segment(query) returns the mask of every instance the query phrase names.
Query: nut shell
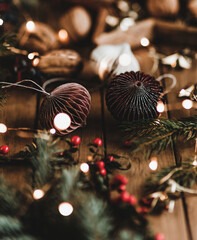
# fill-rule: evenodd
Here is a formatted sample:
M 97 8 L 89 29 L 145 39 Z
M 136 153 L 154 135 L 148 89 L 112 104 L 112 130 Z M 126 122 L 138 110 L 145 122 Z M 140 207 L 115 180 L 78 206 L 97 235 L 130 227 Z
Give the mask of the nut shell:
M 163 92 L 163 88 L 160 86 L 159 82 L 155 80 L 155 78 L 142 72 L 136 72 L 130 71 L 132 72 L 127 72 L 119 75 L 114 78 L 110 83 L 107 90 L 106 95 L 106 104 L 113 117 L 121 121 L 130 121 L 144 119 L 153 118 L 157 118 L 159 114 L 156 109 L 157 103 L 160 99 L 161 93 Z
M 150 14 L 155 17 L 169 17 L 177 15 L 180 7 L 179 4 L 179 0 L 147 0 L 147 8 Z
M 42 56 L 41 57 L 39 62 L 38 67 L 42 72 L 59 76 L 73 76 L 80 72 L 83 66 L 81 57 L 76 51 L 68 49 L 61 49 L 57 50 L 54 50 Z
M 20 27 L 18 35 L 19 43 L 20 47 L 27 49 L 31 51 L 36 51 L 40 53 L 44 53 L 49 50 L 54 49 L 58 47 L 58 42 L 57 37 L 55 32 L 51 27 L 46 24 L 39 22 L 34 22 L 35 26 L 35 29 L 32 31 L 28 31 L 26 27 L 26 23 L 25 23 Z

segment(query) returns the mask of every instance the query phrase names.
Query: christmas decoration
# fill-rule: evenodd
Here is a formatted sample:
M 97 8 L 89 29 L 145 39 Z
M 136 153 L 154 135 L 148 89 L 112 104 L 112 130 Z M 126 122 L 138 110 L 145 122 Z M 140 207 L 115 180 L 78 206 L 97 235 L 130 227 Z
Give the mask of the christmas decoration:
M 5 154 L 7 154 L 9 151 L 9 147 L 6 145 L 4 145 L 0 147 L 0 153 Z
M 126 72 L 115 77 L 110 83 L 107 90 L 106 97 L 106 102 L 108 109 L 115 118 L 122 121 L 130 121 L 151 118 L 157 118 L 159 114 L 156 109 L 157 103 L 161 99 L 161 95 L 163 90 L 158 81 L 156 81 L 154 77 L 145 74 L 141 72 Z
M 124 44 L 114 45 L 101 45 L 95 48 L 92 52 L 90 58 L 95 61 L 97 62 L 98 74 L 99 75 L 101 79 L 108 73 L 108 75 L 111 71 L 114 75 L 118 75 L 125 72 L 129 71 L 133 71 L 135 72 L 140 70 L 140 67 L 138 62 L 131 50 L 131 49 L 128 43 L 122 43 Z
M 95 144 L 97 146 L 102 146 L 102 144 L 103 144 L 101 139 L 100 138 L 96 138 L 93 142 L 93 144 Z
M 168 209 L 168 211 L 172 212 L 174 208 L 174 201 L 181 197 L 181 192 L 192 195 L 192 194 L 196 195 L 197 193 L 193 186 L 196 181 L 196 169 L 197 165 L 196 156 L 192 159 L 187 159 L 180 163 L 176 166 L 171 166 L 167 168 L 164 168 L 157 172 L 153 172 L 150 178 L 148 178 L 144 186 L 144 196 L 146 201 L 143 201 L 142 204 L 147 205 L 149 213 L 157 213 L 162 211 Z
M 0 196 L 1 208 L 1 217 L 9 219 L 1 223 L 0 232 L 1 236 L 16 236 L 21 237 L 26 235 L 26 239 L 54 239 L 54 237 L 58 239 L 68 234 L 73 239 L 95 239 L 95 236 L 99 236 L 103 239 L 116 239 L 119 235 L 125 228 L 132 231 L 143 239 L 153 240 L 154 236 L 149 232 L 147 220 L 142 215 L 137 212 L 135 204 L 135 197 L 127 192 L 120 193 L 121 201 L 115 204 L 109 199 L 110 193 L 110 189 L 108 179 L 110 175 L 107 169 L 97 176 L 95 166 L 98 157 L 104 158 L 100 153 L 96 152 L 92 161 L 88 163 L 90 169 L 87 174 L 79 169 L 78 165 L 78 161 L 72 156 L 78 148 L 72 147 L 71 140 L 67 138 L 62 140 L 68 144 L 65 150 L 60 149 L 57 143 L 61 140 L 60 138 L 55 138 L 43 131 L 41 135 L 37 135 L 32 144 L 27 146 L 26 150 L 20 152 L 14 156 L 8 158 L 0 156 L 0 160 L 9 161 L 23 161 L 29 164 L 34 172 L 34 177 L 35 181 L 32 196 L 28 196 L 28 204 L 22 211 L 21 206 L 24 206 L 24 201 L 20 199 L 26 198 L 26 193 L 18 192 L 17 193 L 5 185 L 4 181 L 0 178 L 0 184 L 1 192 Z M 63 156 L 56 156 L 59 151 L 63 152 Z M 114 224 L 117 220 L 121 220 L 121 225 Z M 64 169 L 65 164 L 69 164 L 70 168 Z M 20 218 L 17 217 L 20 211 Z M 1 225 L 4 224 L 4 229 Z
M 23 48 L 27 49 L 31 51 L 36 51 L 40 53 L 45 53 L 45 52 L 58 47 L 58 43 L 57 39 L 56 34 L 53 29 L 52 30 L 50 26 L 41 22 L 36 22 L 30 21 L 28 22 L 23 24 L 20 29 L 18 33 L 18 35 L 19 45 Z
M 49 52 L 41 57 L 38 66 L 41 72 L 53 75 L 60 76 L 73 76 L 78 74 L 82 68 L 83 65 L 81 56 L 75 51 L 70 49 L 60 49 L 58 50 L 54 50 Z
M 40 122 L 42 127 L 48 129 L 54 128 L 54 120 L 55 116 L 59 113 L 65 113 L 69 116 L 71 120 L 71 124 L 66 130 L 56 129 L 56 134 L 65 134 L 69 133 L 82 126 L 86 125 L 86 119 L 88 115 L 90 109 L 90 105 L 91 99 L 90 95 L 86 88 L 79 84 L 75 83 L 68 83 L 59 86 L 51 92 L 51 94 L 46 96 L 41 105 L 40 112 Z
M 178 95 L 178 97 L 183 98 L 188 98 L 192 100 L 197 101 L 197 84 L 194 84 L 189 87 L 185 89 L 181 89 L 181 90 Z
M 149 12 L 152 16 L 159 17 L 167 17 L 177 15 L 179 10 L 179 0 L 159 0 L 161 1 L 153 0 L 147 0 L 147 8 Z
M 196 116 L 192 117 L 176 120 L 164 119 L 159 119 L 157 120 L 153 119 L 130 122 L 121 123 L 120 127 L 128 141 L 127 147 L 131 148 L 134 153 L 140 150 L 144 150 L 146 158 L 149 158 L 152 153 L 157 154 L 163 150 L 165 150 L 169 145 L 178 140 L 178 136 L 184 136 L 185 141 L 191 140 L 196 138 L 197 121 L 197 117 Z
M 72 8 L 67 12 L 60 18 L 59 25 L 60 29 L 63 29 L 67 31 L 68 35 L 69 41 L 79 42 L 80 40 L 85 38 L 89 34 L 92 24 L 91 16 L 85 8 L 81 6 L 76 6 Z
M 71 139 L 71 144 L 74 146 L 78 146 L 81 142 L 81 138 L 78 136 L 73 136 Z

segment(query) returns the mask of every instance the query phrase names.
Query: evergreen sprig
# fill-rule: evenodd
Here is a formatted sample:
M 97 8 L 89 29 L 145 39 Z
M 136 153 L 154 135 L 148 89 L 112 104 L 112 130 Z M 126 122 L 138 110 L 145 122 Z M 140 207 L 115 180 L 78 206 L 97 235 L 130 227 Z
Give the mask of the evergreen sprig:
M 10 47 L 11 47 L 15 46 L 17 41 L 16 38 L 16 34 L 12 33 L 7 33 L 0 37 L 0 56 L 3 56 L 9 54 L 13 54 L 10 49 Z
M 152 153 L 157 154 L 163 150 L 164 150 L 171 144 L 177 140 L 179 136 L 183 136 L 185 141 L 187 141 L 196 138 L 197 130 L 197 116 L 192 117 L 178 120 L 163 119 L 159 119 L 155 120 L 156 119 L 143 120 L 131 122 L 123 122 L 120 126 L 125 136 L 128 140 L 128 145 L 133 152 L 137 152 L 141 150 L 144 150 L 147 158 L 149 158 Z

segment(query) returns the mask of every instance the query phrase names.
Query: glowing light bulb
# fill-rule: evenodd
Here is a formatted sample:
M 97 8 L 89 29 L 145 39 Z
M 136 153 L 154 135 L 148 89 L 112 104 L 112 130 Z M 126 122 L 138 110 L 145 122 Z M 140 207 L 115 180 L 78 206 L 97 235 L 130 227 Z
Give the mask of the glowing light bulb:
M 88 155 L 87 158 L 88 161 L 92 161 L 93 159 L 94 158 L 90 155 Z
M 159 113 L 160 113 L 164 112 L 165 108 L 165 106 L 163 102 L 161 101 L 160 100 L 157 104 L 157 107 L 156 108 Z
M 26 24 L 26 28 L 29 32 L 33 32 L 35 29 L 35 23 L 32 21 L 28 21 Z
M 158 165 L 157 159 L 158 158 L 154 157 L 150 160 L 152 161 L 149 163 L 149 168 L 153 171 L 155 171 L 157 169 Z
M 37 52 L 33 52 L 28 54 L 28 58 L 31 60 L 33 60 L 35 56 L 39 56 L 39 53 Z
M 71 124 L 71 119 L 68 114 L 64 113 L 60 113 L 56 115 L 54 119 L 54 125 L 56 129 L 61 130 L 66 130 Z
M 70 203 L 66 202 L 61 202 L 63 203 L 59 204 L 58 209 L 61 215 L 66 216 L 67 216 L 71 215 L 73 211 L 73 207 Z
M 7 132 L 7 126 L 5 124 L 1 123 L 0 124 L 0 133 L 4 133 Z
M 119 20 L 118 18 L 114 16 L 108 15 L 105 20 L 106 23 L 111 26 L 114 27 L 118 24 Z
M 0 26 L 2 26 L 4 22 L 3 19 L 0 18 Z
M 197 160 L 195 159 L 192 164 L 194 165 L 192 166 L 197 166 Z
M 59 40 L 62 42 L 68 42 L 68 36 L 69 38 L 68 33 L 65 29 L 61 29 L 60 31 L 59 29 L 58 36 Z
M 106 71 L 107 73 L 108 67 L 108 62 L 104 59 L 102 59 L 99 65 L 98 72 L 98 76 L 99 74 L 100 79 L 103 79 L 105 75 Z
M 127 31 L 129 28 L 130 27 L 134 25 L 135 23 L 134 19 L 127 17 L 129 18 L 125 18 L 121 21 L 120 25 L 120 29 L 123 31 Z
M 131 56 L 125 53 L 121 54 L 119 57 L 119 61 L 120 65 L 125 66 L 126 66 L 130 65 L 132 61 Z
M 35 58 L 32 63 L 32 64 L 35 68 L 39 63 L 40 59 L 39 61 L 39 58 Z
M 80 166 L 81 171 L 85 173 L 87 173 L 89 170 L 89 165 L 86 163 L 82 163 Z
M 50 128 L 50 133 L 53 134 L 57 133 L 56 132 L 56 131 L 53 127 L 51 130 Z
M 190 100 L 188 99 L 186 99 L 182 101 L 182 104 L 183 108 L 187 109 L 191 109 L 193 106 L 193 102 Z
M 144 47 L 145 47 L 149 46 L 150 42 L 149 39 L 148 39 L 145 37 L 143 37 L 140 41 L 141 45 Z
M 37 189 L 35 190 L 34 190 L 33 194 L 33 198 L 36 200 L 41 199 L 45 194 L 43 190 L 41 189 Z

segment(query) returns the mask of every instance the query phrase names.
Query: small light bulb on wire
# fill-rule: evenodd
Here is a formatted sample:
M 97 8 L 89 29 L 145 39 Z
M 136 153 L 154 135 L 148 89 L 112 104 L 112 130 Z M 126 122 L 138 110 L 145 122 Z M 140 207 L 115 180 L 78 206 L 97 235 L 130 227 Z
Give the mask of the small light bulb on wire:
M 35 23 L 33 21 L 29 21 L 26 23 L 26 27 L 29 32 L 33 32 L 35 29 Z
M 66 130 L 71 124 L 71 119 L 68 114 L 64 113 L 59 113 L 55 116 L 54 121 L 54 125 L 56 129 L 61 130 Z
M 33 52 L 28 54 L 28 58 L 31 60 L 33 60 L 35 56 L 39 56 L 39 53 L 37 52 Z
M 149 46 L 150 42 L 149 39 L 148 39 L 145 37 L 143 37 L 140 41 L 141 45 L 144 47 L 145 47 Z
M 149 164 L 149 168 L 153 171 L 156 171 L 158 167 L 158 162 L 156 157 L 152 157 L 154 158 L 151 158 L 151 160 Z
M 188 109 L 188 110 L 192 108 L 193 107 L 193 103 L 190 99 L 186 99 L 182 101 L 182 104 L 183 108 Z
M 39 63 L 40 59 L 39 61 L 39 58 L 35 58 L 32 63 L 32 64 L 35 68 Z
M 164 112 L 165 108 L 165 106 L 163 102 L 162 101 L 158 101 L 157 106 L 156 108 L 159 113 L 160 113 Z
M 51 130 L 50 128 L 50 133 L 53 134 L 57 133 L 56 132 L 56 131 L 53 127 Z
M 80 166 L 81 171 L 85 173 L 87 173 L 89 170 L 89 165 L 86 163 L 82 163 Z
M 7 132 L 7 126 L 5 124 L 1 123 L 0 124 L 0 133 L 4 133 Z
M 37 189 L 35 190 L 34 190 L 33 194 L 33 198 L 36 200 L 41 199 L 45 194 L 43 190 L 41 189 Z
M 68 33 L 65 29 L 61 29 L 60 31 L 59 29 L 58 36 L 59 40 L 64 43 L 68 42 L 69 38 Z
M 2 26 L 4 22 L 3 19 L 0 18 L 0 26 Z
M 63 202 L 59 204 L 58 209 L 61 215 L 66 216 L 67 216 L 71 215 L 73 211 L 73 207 L 70 203 L 66 202 Z

